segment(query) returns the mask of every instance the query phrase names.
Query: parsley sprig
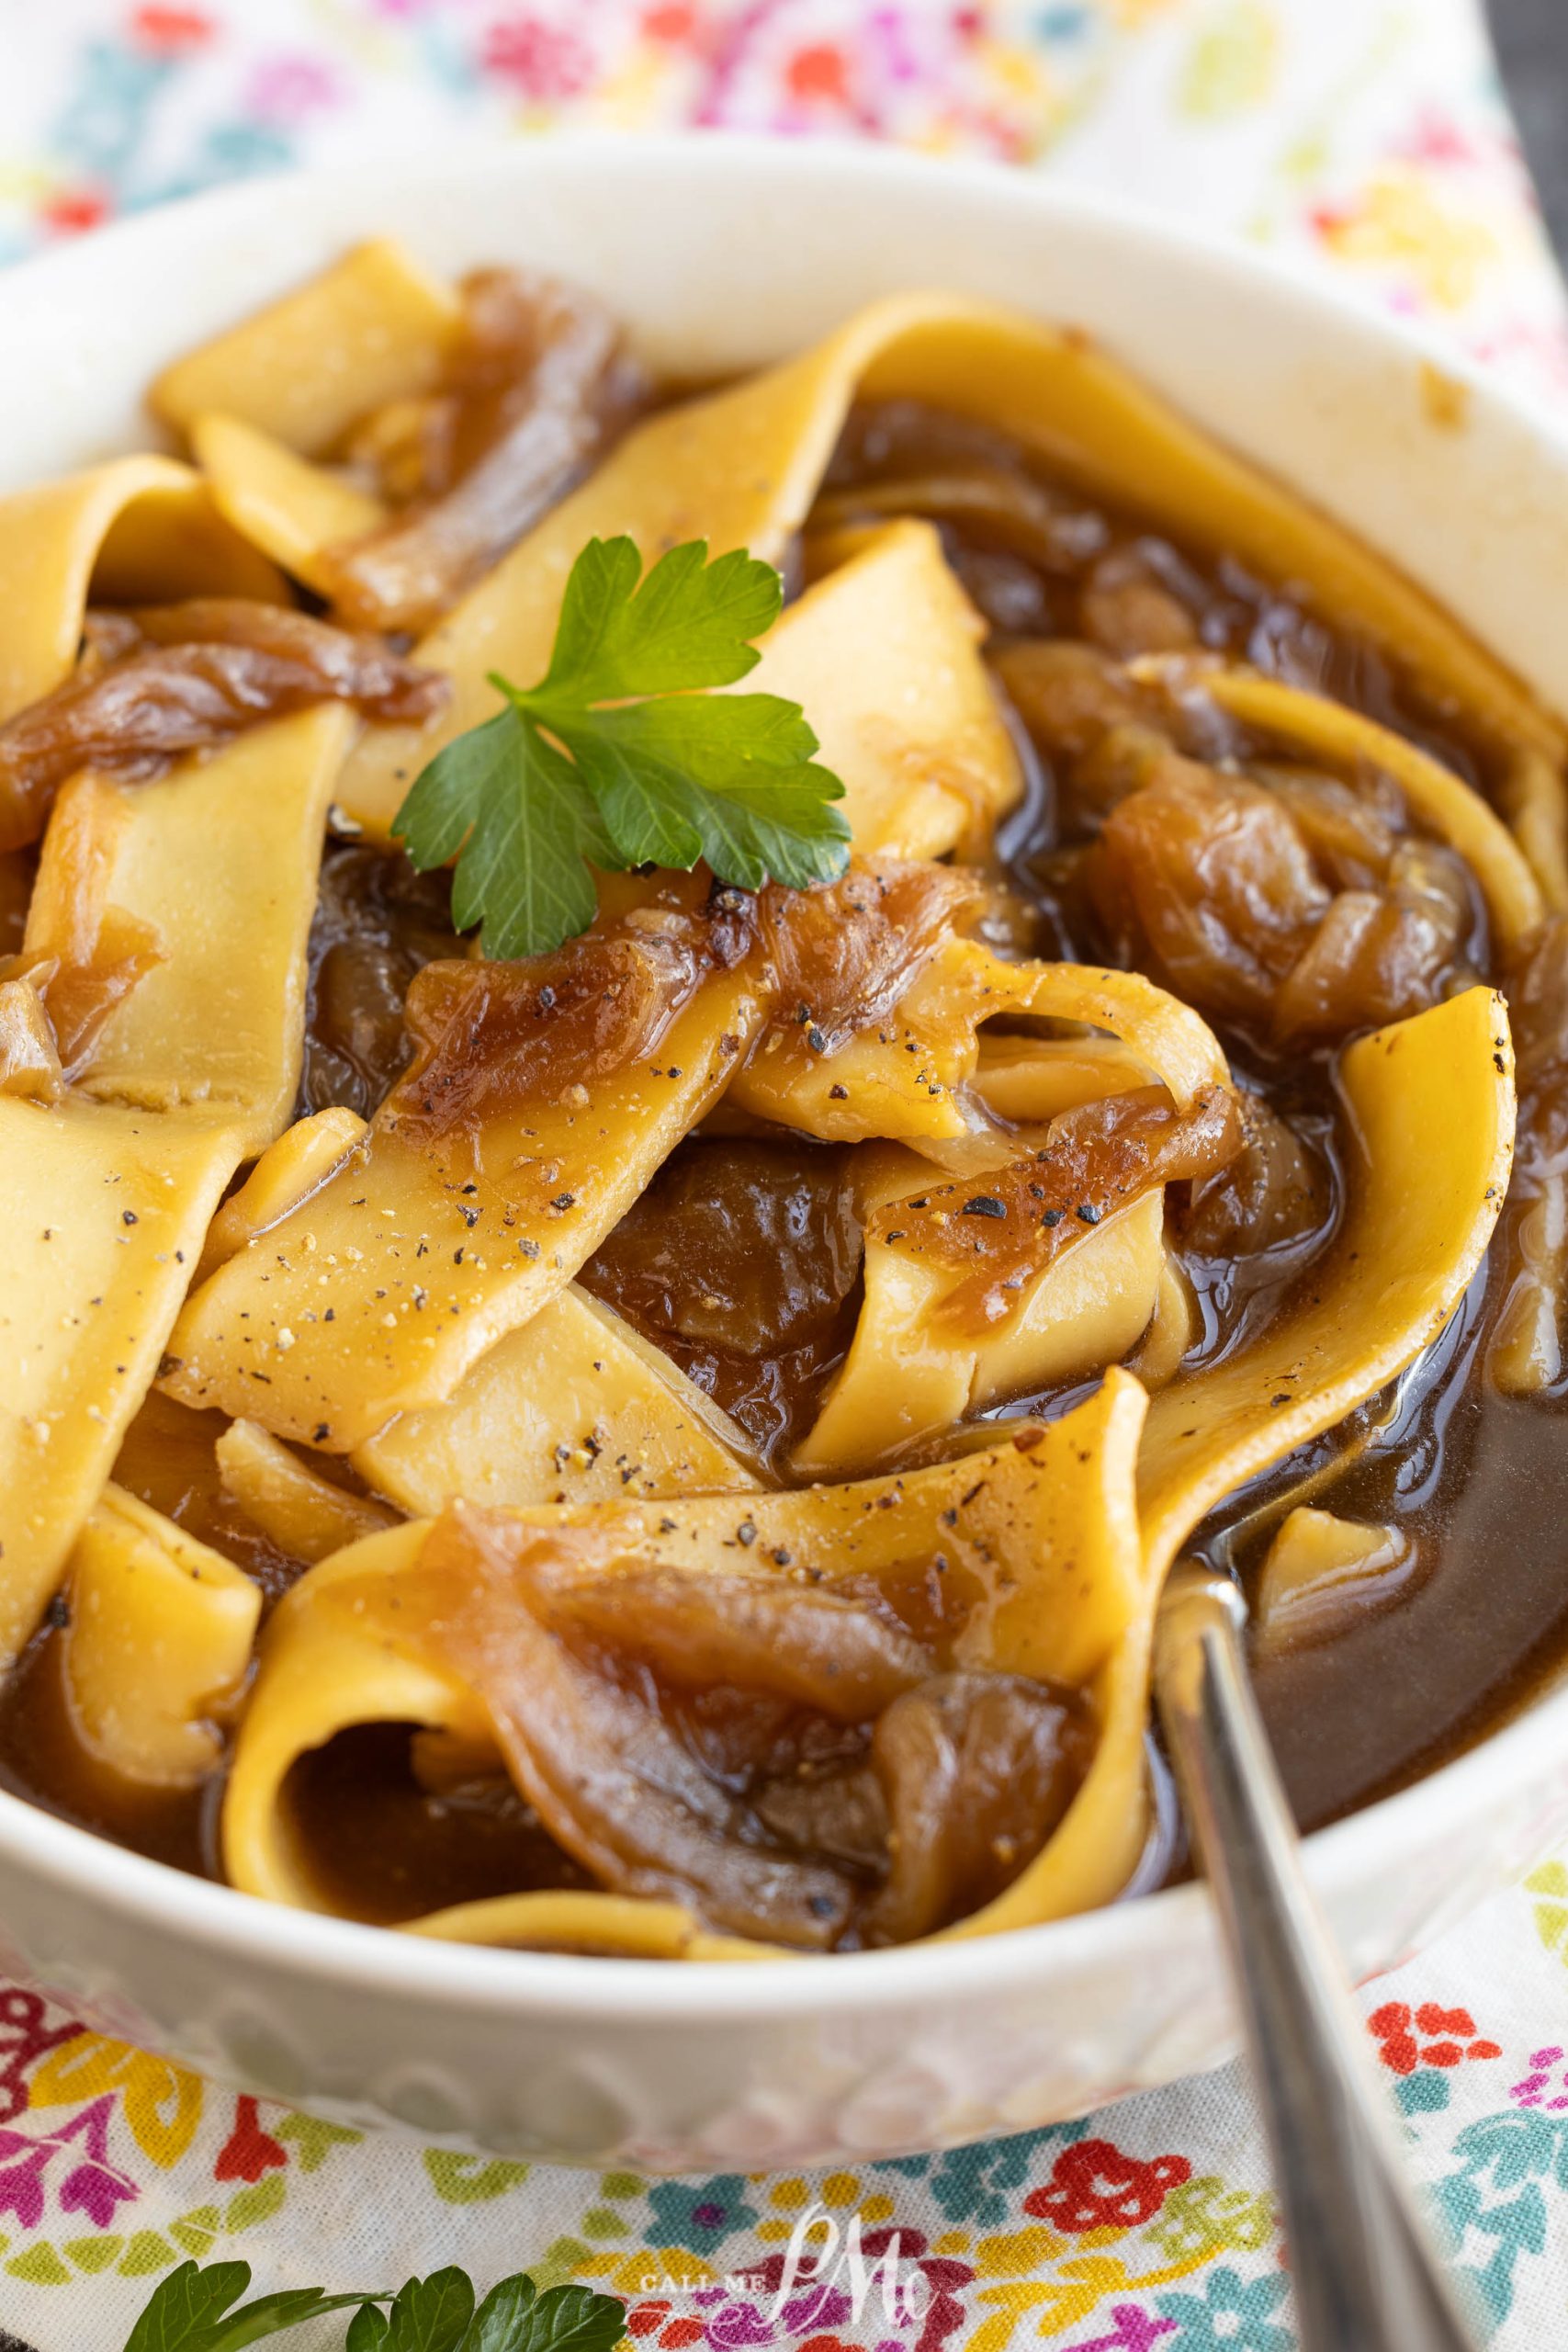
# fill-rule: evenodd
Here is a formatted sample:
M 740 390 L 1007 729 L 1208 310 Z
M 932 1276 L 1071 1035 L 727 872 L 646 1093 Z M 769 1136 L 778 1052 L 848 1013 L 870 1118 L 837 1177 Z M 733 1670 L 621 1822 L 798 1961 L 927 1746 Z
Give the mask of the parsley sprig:
M 587 543 L 568 579 L 549 668 L 537 685 L 522 690 L 492 672 L 504 707 L 442 749 L 415 780 L 392 823 L 414 865 L 423 871 L 456 860 L 452 917 L 459 931 L 481 924 L 484 953 L 513 957 L 548 950 L 589 927 L 597 907 L 592 867 L 621 871 L 649 863 L 688 870 L 705 857 L 718 881 L 756 889 L 770 878 L 795 888 L 837 876 L 847 865 L 850 827 L 835 803 L 844 786 L 814 759 L 818 741 L 797 705 L 773 695 L 713 695 L 744 677 L 761 659 L 754 643 L 774 622 L 783 604 L 777 571 L 739 549 L 709 561 L 705 541 L 672 548 L 645 575 L 635 542 L 625 537 Z
M 329 2294 L 319 2289 L 285 2290 L 237 2304 L 251 2281 L 250 2267 L 241 2260 L 199 2266 L 186 2260 L 160 2283 L 133 2327 L 123 2352 L 234 2352 L 333 2311 L 354 2308 L 344 2352 L 611 2352 L 626 2330 L 622 2303 L 582 2286 L 556 2287 L 540 2295 L 525 2273 L 501 2280 L 479 2303 L 468 2275 L 455 2267 L 409 2279 L 399 2292 Z

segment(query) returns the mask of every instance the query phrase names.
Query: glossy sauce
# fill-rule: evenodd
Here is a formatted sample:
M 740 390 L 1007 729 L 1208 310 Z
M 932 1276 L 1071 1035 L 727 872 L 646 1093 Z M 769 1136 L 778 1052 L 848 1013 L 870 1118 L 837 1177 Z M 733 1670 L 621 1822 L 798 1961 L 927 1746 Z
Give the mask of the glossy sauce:
M 1502 1275 L 1484 1266 L 1452 1323 L 1390 1392 L 1223 1503 L 1191 1544 L 1251 1586 L 1278 1522 L 1295 1500 L 1398 1527 L 1415 1540 L 1418 1570 L 1393 1606 L 1367 1608 L 1327 1641 L 1254 1659 L 1258 1691 L 1293 1804 L 1304 1826 L 1329 1821 L 1429 1770 L 1522 1705 L 1568 1655 L 1568 1426 L 1562 1385 L 1533 1399 L 1500 1396 L 1481 1375 L 1485 1338 L 1501 1303 Z M 851 427 L 835 467 L 835 489 L 852 513 L 852 486 L 989 466 L 1043 490 L 1053 507 L 1050 541 L 1032 549 L 961 513 L 939 517 L 948 554 L 993 627 L 993 650 L 1035 634 L 1078 636 L 1114 653 L 1200 647 L 1247 661 L 1268 675 L 1327 693 L 1416 741 L 1483 792 L 1497 782 L 1486 747 L 1400 678 L 1385 658 L 1228 560 L 1193 554 L 1044 482 L 998 435 L 899 402 L 863 413 Z M 1328 1200 L 1303 1244 L 1230 1262 L 1187 1252 L 1206 1326 L 1193 1363 L 1230 1351 L 1280 1309 L 1334 1237 L 1340 1196 L 1330 1053 L 1284 1053 L 1231 1023 L 1214 1022 L 1234 1069 L 1314 1148 Z M 1043 759 L 1030 797 L 998 842 L 1010 879 L 1038 906 L 1049 952 L 1096 958 L 1110 945 L 1074 883 L 1074 851 L 1095 831 L 1095 820 Z M 1485 967 L 1484 926 L 1474 926 L 1465 952 Z M 1085 1392 L 1031 1400 L 1049 1413 Z
M 1413 1541 L 1417 1566 L 1394 1605 L 1368 1608 L 1326 1641 L 1257 1659 L 1259 1694 L 1298 1815 L 1314 1826 L 1427 1770 L 1519 1704 L 1568 1650 L 1568 1443 L 1559 1392 L 1523 1401 L 1495 1396 L 1479 1372 L 1503 1279 L 1483 1270 L 1449 1329 L 1390 1392 L 1225 1502 L 1198 1534 L 1195 1546 L 1249 1585 L 1282 1515 L 1297 1499 L 1401 1528 Z M 949 557 L 989 622 L 1000 674 L 1023 639 L 1071 638 L 1116 658 L 1141 651 L 1222 650 L 1284 681 L 1324 690 L 1417 741 L 1482 790 L 1495 783 L 1485 747 L 1408 687 L 1387 660 L 1225 558 L 1184 550 L 1045 478 L 996 435 L 899 402 L 856 413 L 829 475 L 817 519 L 828 526 L 915 511 L 938 521 Z M 840 1149 L 778 1132 L 729 1134 L 719 1124 L 685 1142 L 581 1275 L 735 1418 L 777 1476 L 807 1427 L 855 1328 L 860 1241 Z M 1170 1223 L 1201 1309 L 1197 1362 L 1237 1349 L 1290 1300 L 1335 1235 L 1342 1190 L 1330 1044 L 1284 1045 L 1245 1020 L 1213 1016 L 1235 1070 L 1267 1114 L 1249 1169 L 1172 1187 Z M 432 1789 L 412 1767 L 407 1731 L 395 1724 L 344 1736 L 298 1770 L 290 1795 L 310 1815 L 314 1857 L 349 1910 L 385 1919 L 522 1886 L 588 1883 L 500 1778 Z M 314 933 L 301 1112 L 343 1102 L 368 1116 L 407 1069 L 411 1048 L 402 1012 L 416 972 L 457 955 L 444 876 L 417 877 L 400 855 L 352 841 L 328 847 Z M 69 1735 L 53 1626 L 44 1627 L 0 1706 L 0 1778 L 41 1804 L 187 1867 L 217 1871 L 211 1836 L 218 1784 L 189 1797 L 135 1801 L 99 1787 Z M 1092 767 L 1033 745 L 1027 798 L 998 839 L 998 876 L 1019 895 L 1009 933 L 1021 951 L 1111 960 L 1118 947 L 1085 868 L 1114 799 L 1098 798 Z M 279 1592 L 298 1573 L 199 1466 L 217 1422 L 152 1400 L 128 1442 L 116 1476 Z M 1270 1205 L 1272 1247 L 1237 1258 L 1224 1247 L 1253 1178 Z M 1484 924 L 1470 905 L 1454 966 L 1487 967 Z M 994 1418 L 1064 1410 L 1083 1387 L 998 1407 Z

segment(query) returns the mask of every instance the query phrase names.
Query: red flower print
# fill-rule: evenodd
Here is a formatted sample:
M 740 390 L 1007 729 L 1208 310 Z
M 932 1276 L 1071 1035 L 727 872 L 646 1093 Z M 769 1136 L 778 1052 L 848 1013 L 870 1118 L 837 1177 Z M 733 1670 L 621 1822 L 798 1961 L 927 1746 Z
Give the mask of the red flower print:
M 793 56 L 787 68 L 787 82 L 792 94 L 800 99 L 841 103 L 848 96 L 848 63 L 843 51 L 829 43 L 820 43 L 803 48 Z
M 1065 2148 L 1059 2153 L 1049 2182 L 1025 2198 L 1023 2210 L 1073 2236 L 1105 2228 L 1126 2229 L 1147 2222 L 1158 2212 L 1169 2189 L 1190 2179 L 1192 2170 L 1188 2159 L 1171 2154 L 1145 2162 L 1125 2155 L 1108 2141 L 1091 2138 Z
M 237 2100 L 234 2127 L 216 2160 L 214 2177 L 219 2180 L 240 2179 L 254 2185 L 268 2171 L 287 2165 L 288 2154 L 281 2143 L 260 2126 L 255 2098 L 243 2094 Z
M 671 2308 L 667 2301 L 637 2305 L 628 2312 L 626 2324 L 628 2334 L 635 2338 L 640 2338 L 653 2334 L 668 2314 Z
M 683 0 L 666 0 L 666 5 L 656 5 L 646 9 L 641 21 L 641 28 L 647 39 L 677 45 L 690 39 L 696 28 L 696 11 L 694 6 L 683 4 Z
M 973 2265 L 929 2254 L 926 2233 L 895 2222 L 866 2230 L 862 2240 L 863 2255 L 868 2267 L 879 2262 L 897 2243 L 897 2269 L 900 2279 L 907 2266 L 918 2273 L 924 2285 L 921 2327 L 912 2352 L 941 2352 L 948 2338 L 964 2324 L 964 2309 L 956 2290 L 970 2284 L 976 2276 Z
M 27 2071 L 43 2053 L 83 2034 L 85 2029 L 73 2019 L 55 2029 L 46 2026 L 46 2004 L 41 1995 L 8 1986 L 0 1993 L 0 2121 L 6 2123 L 25 2110 L 28 2104 Z
M 47 226 L 62 233 L 76 233 L 98 225 L 109 211 L 108 200 L 101 192 L 90 189 L 64 189 L 45 199 L 40 209 L 40 216 Z
M 198 10 L 147 4 L 136 9 L 131 17 L 131 33 L 142 47 L 167 53 L 195 49 L 205 45 L 214 35 L 213 20 Z
M 540 17 L 525 11 L 492 23 L 483 43 L 482 62 L 490 71 L 515 84 L 525 97 L 543 103 L 570 97 L 585 87 L 593 76 L 594 60 L 592 51 L 574 33 L 550 25 Z
M 682 2347 L 689 2346 L 701 2339 L 705 2332 L 704 2323 L 700 2320 L 689 2317 L 673 2320 L 660 2331 L 659 2344 L 669 2352 L 682 2352 Z
M 1378 2043 L 1381 2062 L 1397 2075 L 1408 2076 L 1421 2064 L 1450 2070 L 1466 2060 L 1491 2059 L 1502 2055 L 1498 2043 L 1479 2038 L 1472 2014 L 1463 2008 L 1447 2009 L 1435 2003 L 1425 2003 L 1414 2010 L 1406 2004 L 1392 2002 L 1383 2005 L 1368 2018 L 1368 2028 Z

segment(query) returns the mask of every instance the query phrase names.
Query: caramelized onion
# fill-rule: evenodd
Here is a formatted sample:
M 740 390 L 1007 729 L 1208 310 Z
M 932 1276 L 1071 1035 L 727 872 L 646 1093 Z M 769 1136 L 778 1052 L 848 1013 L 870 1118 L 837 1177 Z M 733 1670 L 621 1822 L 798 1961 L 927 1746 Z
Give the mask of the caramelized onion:
M 1320 1158 L 1284 1118 L 1254 1095 L 1243 1093 L 1235 1099 L 1243 1139 L 1239 1151 L 1224 1169 L 1193 1184 L 1189 1211 L 1179 1223 L 1183 1247 L 1213 1258 L 1240 1256 L 1299 1241 L 1325 1227 L 1333 1207 L 1327 1172 Z
M 338 1104 L 369 1119 L 408 1062 L 410 1048 L 403 1018 L 408 989 L 415 973 L 429 961 L 460 956 L 462 944 L 450 926 L 450 876 L 445 871 L 419 874 L 401 852 L 359 843 L 330 844 L 321 863 L 310 950 L 310 978 L 300 1091 L 300 1110 L 308 1114 Z
M 583 1272 L 587 1284 L 649 1334 L 752 1356 L 776 1355 L 808 1343 L 834 1325 L 858 1275 L 861 1237 L 843 1150 L 794 1140 L 689 1139 L 657 1175 Z
M 775 1025 L 807 1031 L 813 1052 L 830 1054 L 855 1034 L 886 1017 L 943 941 L 987 896 L 977 876 L 933 863 L 885 861 L 854 863 L 838 881 L 800 892 L 771 885 L 757 898 L 757 913 L 767 977 L 780 1002 Z
M 388 1101 L 388 1114 L 412 1140 L 426 1145 L 460 1129 L 474 1130 L 506 1104 L 545 1091 L 558 1098 L 637 1060 L 653 1050 L 707 967 L 691 925 L 672 933 L 635 931 L 583 934 L 550 954 L 513 962 L 466 959 L 433 961 L 417 972 L 409 990 L 405 1018 L 415 1056 Z
M 1142 548 L 1136 545 L 1114 549 L 1095 564 L 1079 594 L 1079 617 L 1086 638 L 1122 661 L 1143 655 L 1181 652 L 1193 649 L 1200 641 L 1192 613 L 1159 579 Z
M 1465 946 L 1476 925 L 1473 885 L 1461 861 L 1447 846 L 1408 835 L 1403 800 L 1385 782 L 1363 794 L 1329 778 L 1266 769 L 1269 786 L 1173 754 L 1154 763 L 1145 784 L 1112 807 L 1082 869 L 1090 898 L 1122 959 L 1141 964 L 1189 1002 L 1215 1017 L 1249 1023 L 1281 1045 L 1312 1046 L 1406 1017 L 1433 1004 L 1466 977 Z
M 1474 920 L 1467 872 L 1455 853 L 1434 843 L 1406 840 L 1394 850 L 1382 890 L 1344 890 L 1337 896 L 1310 944 L 1284 979 L 1275 1001 L 1271 1025 L 1275 1040 L 1300 1046 L 1342 1037 L 1350 1032 L 1402 1020 L 1428 1007 L 1463 977 L 1463 949 Z
M 933 1185 L 917 1200 L 899 1200 L 875 1211 L 867 1226 L 867 1239 L 897 1246 L 903 1254 L 965 1275 L 934 1311 L 942 1321 L 964 1329 L 982 1329 L 1007 1316 L 1021 1285 L 1111 1215 L 1159 1184 L 1212 1174 L 1240 1149 L 1243 1132 L 1235 1098 L 1226 1087 L 1212 1086 L 1198 1092 L 1189 1109 L 1179 1113 L 1162 1087 L 1138 1089 L 1073 1108 L 1052 1122 L 1045 1147 L 982 1180 Z
M 410 510 L 357 543 L 332 551 L 328 560 L 334 607 L 357 626 L 396 631 L 423 629 L 505 553 L 581 473 L 613 430 L 630 415 L 640 384 L 623 356 L 617 330 L 608 313 L 586 294 L 529 273 L 492 269 L 474 273 L 464 284 L 465 320 L 446 392 L 423 406 L 419 421 L 418 492 Z
M 1047 758 L 1074 760 L 1092 751 L 1110 729 L 1146 720 L 1145 702 L 1119 665 L 1101 650 L 1069 639 L 1024 640 L 1002 650 L 995 658 L 996 670 L 1033 743 Z
M 375 639 L 352 636 L 299 612 L 245 600 L 204 599 L 116 617 L 116 627 L 96 636 L 97 650 L 73 677 L 0 726 L 0 850 L 17 847 L 41 833 L 54 794 L 69 777 L 84 768 L 127 780 L 144 780 L 161 773 L 182 754 L 213 748 L 255 724 L 327 699 L 350 701 L 367 718 L 396 723 L 420 722 L 439 707 L 447 692 L 446 681 L 401 661 Z
M 1000 1894 L 1035 1857 L 1066 1812 L 1088 1768 L 1094 1736 L 1087 1709 L 1077 1694 L 1012 1675 L 954 1673 L 930 1679 L 894 1702 L 877 1723 L 871 1751 L 887 1806 L 891 1869 L 886 1883 L 867 1909 L 863 1930 L 868 1943 L 899 1943 L 928 1934 L 979 1908 Z
M 0 963 L 0 1094 L 42 1102 L 58 1101 L 65 1082 L 55 1036 L 40 995 L 30 978 L 5 977 L 5 966 Z
M 1112 809 L 1085 866 L 1095 904 L 1123 959 L 1152 968 L 1184 1001 L 1220 1017 L 1268 1022 L 1276 989 L 1307 945 L 1331 899 L 1288 811 L 1265 788 L 1240 777 L 1223 776 L 1175 754 L 1160 763 L 1153 781 Z
M 161 936 L 152 926 L 114 906 L 94 910 L 83 935 L 60 951 L 0 960 L 0 980 L 23 983 L 36 994 L 53 1033 L 61 1075 L 68 1081 L 79 1076 L 90 1059 L 93 1044 L 112 1012 L 147 973 L 165 960 Z
M 1019 472 L 978 459 L 941 471 L 905 475 L 824 493 L 812 511 L 812 527 L 829 529 L 873 519 L 912 514 L 954 527 L 980 547 L 999 547 L 1044 572 L 1070 578 L 1105 533 L 1099 518 L 1064 502 L 1060 495 Z
M 815 1417 L 822 1387 L 849 1346 L 862 1250 L 847 1150 L 801 1140 L 695 1137 L 682 1143 L 580 1273 L 580 1280 L 661 1348 L 751 1436 L 765 1457 L 794 1443 Z
M 931 1670 L 930 1655 L 902 1628 L 828 1588 L 757 1576 L 716 1577 L 651 1567 L 586 1577 L 552 1564 L 547 1544 L 517 1563 L 529 1586 L 529 1606 L 553 1630 L 604 1645 L 646 1663 L 664 1681 L 699 1690 L 726 1686 L 759 1690 L 844 1724 L 869 1721 Z M 744 1507 L 738 1507 L 737 1526 L 746 1525 Z
M 513 1778 L 559 1844 L 610 1890 L 685 1901 L 723 1929 L 822 1951 L 841 1939 L 851 1920 L 858 1887 L 842 1870 L 797 1855 L 770 1834 L 746 1795 L 723 1785 L 681 1736 L 679 1712 L 660 1703 L 659 1684 L 633 1687 L 579 1655 L 541 1621 L 561 1603 L 538 1559 L 530 1530 L 458 1505 L 437 1524 L 424 1554 L 434 1572 L 451 1577 L 452 1597 L 434 1632 L 443 1650 L 487 1704 Z M 767 1631 L 780 1623 L 715 1606 L 707 1579 L 693 1577 L 682 1606 L 688 1637 L 701 1628 L 706 1671 L 716 1679 L 793 1702 L 816 1678 L 804 1668 L 816 1645 L 808 1634 L 781 1667 Z M 875 1624 L 871 1637 L 880 1679 L 888 1674 L 885 1628 Z M 755 1720 L 768 1748 L 777 1739 L 778 1714 L 766 1709 Z M 818 1669 L 831 1680 L 831 1658 L 820 1657 Z M 674 1634 L 674 1618 L 664 1614 L 663 1635 Z

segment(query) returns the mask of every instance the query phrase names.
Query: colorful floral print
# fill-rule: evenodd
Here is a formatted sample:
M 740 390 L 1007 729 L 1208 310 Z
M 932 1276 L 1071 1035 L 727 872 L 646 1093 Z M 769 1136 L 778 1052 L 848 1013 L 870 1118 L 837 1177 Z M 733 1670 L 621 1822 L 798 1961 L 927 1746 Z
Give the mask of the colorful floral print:
M 1112 190 L 1333 271 L 1368 300 L 1435 322 L 1536 392 L 1568 395 L 1568 320 L 1472 0 L 56 0 L 47 8 L 9 0 L 0 76 L 0 257 L 18 256 L 183 193 L 299 162 L 578 126 L 725 126 L 798 138 L 880 138 L 933 155 L 979 155 Z M 582 2175 L 374 2134 L 227 2090 L 96 2032 L 33 1989 L 0 1985 L 0 2352 L 109 2352 L 158 2276 L 181 2259 L 243 2251 L 263 2283 L 349 2284 L 460 2260 L 481 2282 L 525 2262 L 541 2285 L 587 2278 L 625 2301 L 628 2345 L 669 2352 L 1293 2352 L 1288 2279 L 1259 2132 L 1235 2069 L 1080 2120 L 978 2147 L 827 2172 L 649 2181 L 628 2170 Z M 1568 2267 L 1568 1862 L 1552 1859 L 1424 1960 L 1369 1992 L 1369 2030 L 1411 2147 L 1502 2350 L 1561 2341 Z M 829 2226 L 862 2266 L 814 2279 L 808 2255 Z

